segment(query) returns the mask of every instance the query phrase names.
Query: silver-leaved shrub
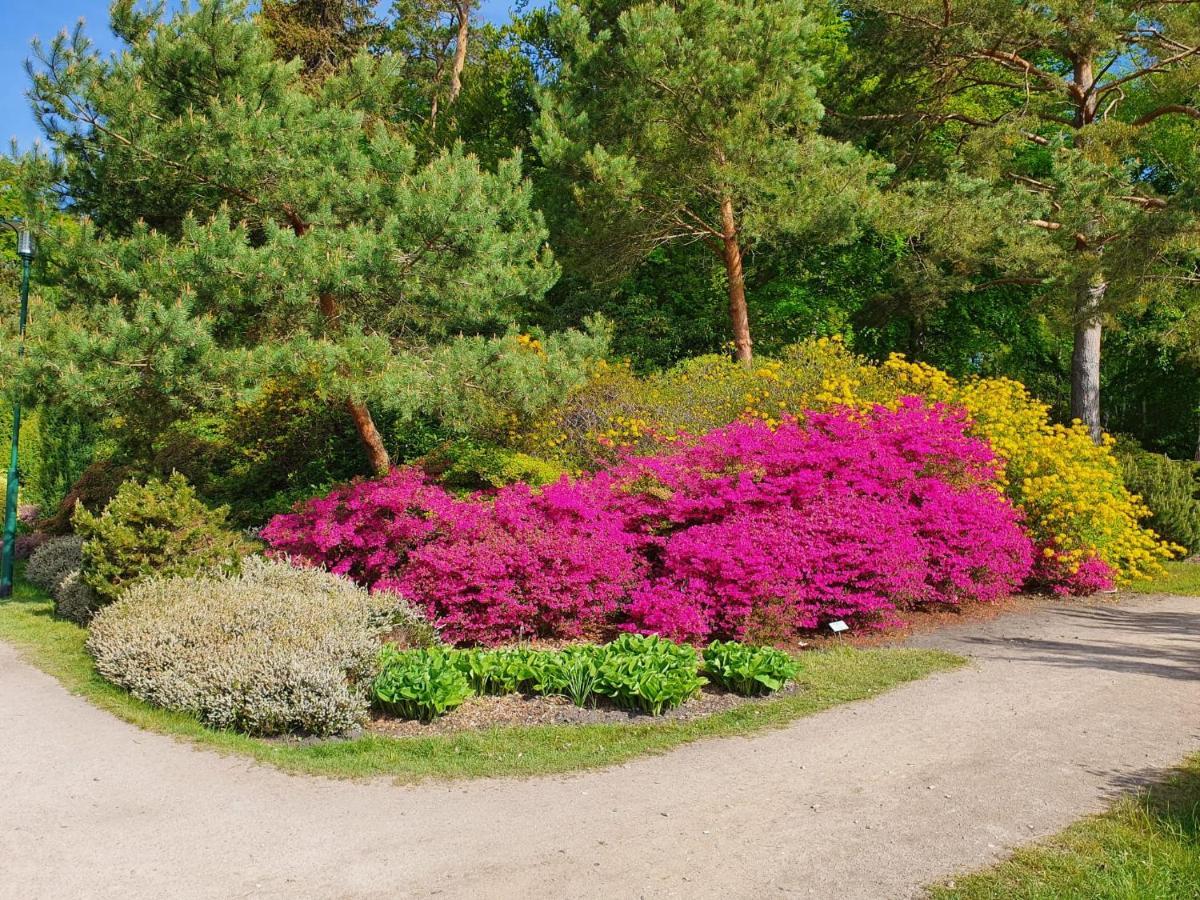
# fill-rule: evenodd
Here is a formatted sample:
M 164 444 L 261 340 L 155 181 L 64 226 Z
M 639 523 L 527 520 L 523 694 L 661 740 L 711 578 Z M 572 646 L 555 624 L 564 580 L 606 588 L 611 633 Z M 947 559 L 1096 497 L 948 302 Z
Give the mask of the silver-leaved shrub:
M 192 713 L 208 726 L 260 735 L 295 733 L 323 735 L 343 733 L 361 724 L 366 715 L 380 632 L 406 628 L 423 631 L 422 617 L 394 595 L 371 594 L 347 580 L 322 571 L 254 557 L 246 560 L 241 573 L 155 579 L 135 584 L 93 618 L 87 646 L 101 675 L 153 705 Z

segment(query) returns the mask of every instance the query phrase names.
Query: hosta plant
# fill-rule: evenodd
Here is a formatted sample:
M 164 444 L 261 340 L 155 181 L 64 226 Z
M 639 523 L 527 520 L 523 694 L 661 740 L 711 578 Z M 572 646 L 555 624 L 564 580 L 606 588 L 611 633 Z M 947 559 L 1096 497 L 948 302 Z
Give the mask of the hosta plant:
M 657 715 L 680 705 L 695 696 L 707 681 L 697 672 L 697 658 L 694 649 L 654 636 L 627 634 L 610 643 L 598 665 L 594 692 L 609 699 L 619 708 L 637 710 Z
M 745 696 L 757 696 L 780 690 L 797 675 L 798 667 L 790 655 L 774 648 L 750 646 L 733 642 L 713 641 L 703 652 L 704 672 L 712 682 L 726 689 Z
M 470 683 L 456 665 L 451 654 L 438 648 L 411 650 L 401 650 L 386 645 L 380 651 L 378 658 L 379 671 L 372 685 L 373 700 L 378 707 L 396 716 L 428 722 L 459 706 L 473 694 Z

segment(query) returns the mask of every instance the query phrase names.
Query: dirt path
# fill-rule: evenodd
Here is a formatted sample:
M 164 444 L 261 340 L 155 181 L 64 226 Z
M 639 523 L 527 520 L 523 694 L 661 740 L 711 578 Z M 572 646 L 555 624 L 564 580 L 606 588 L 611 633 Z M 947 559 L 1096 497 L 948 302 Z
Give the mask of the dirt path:
M 401 787 L 295 777 L 141 732 L 75 699 L 0 643 L 0 896 L 7 897 L 493 897 L 757 897 L 882 898 L 915 896 L 928 881 L 985 864 L 1017 844 L 1049 834 L 1200 747 L 1200 599 L 1141 599 L 1122 606 L 1061 606 L 970 625 L 917 640 L 974 656 L 973 666 L 898 689 L 880 698 L 820 714 L 776 733 L 690 745 L 668 755 L 578 776 Z

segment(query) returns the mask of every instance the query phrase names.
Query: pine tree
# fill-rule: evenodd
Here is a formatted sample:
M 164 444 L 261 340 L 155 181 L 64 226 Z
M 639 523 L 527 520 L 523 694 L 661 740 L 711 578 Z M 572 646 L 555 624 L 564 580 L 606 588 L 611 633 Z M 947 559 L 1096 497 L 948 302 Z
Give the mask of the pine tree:
M 573 0 L 550 20 L 550 43 L 561 56 L 543 93 L 535 146 L 554 177 L 550 190 L 560 198 L 561 250 L 578 269 L 601 274 L 624 273 L 658 247 L 677 242 L 699 242 L 710 249 L 724 265 L 733 342 L 739 361 L 750 362 L 752 347 L 742 260 L 755 246 L 785 235 L 818 235 L 824 244 L 852 236 L 863 206 L 871 204 L 871 181 L 881 168 L 849 147 L 818 133 L 824 110 L 816 98 L 824 58 L 837 45 L 839 26 L 825 7 L 799 0 L 686 0 L 644 3 L 622 9 L 602 0 Z
M 113 29 L 127 44 L 121 54 L 103 60 L 79 31 L 42 48 L 31 91 L 42 127 L 66 159 L 60 189 L 90 222 L 49 261 L 63 316 L 64 331 L 47 337 L 42 358 L 51 371 L 54 351 L 74 354 L 60 375 L 86 377 L 93 392 L 110 382 L 135 418 L 158 398 L 160 416 L 195 403 L 214 377 L 231 379 L 274 367 L 316 374 L 314 389 L 349 411 L 373 469 L 386 469 L 390 460 L 367 404 L 397 387 L 387 380 L 391 352 L 435 343 L 450 334 L 510 321 L 525 302 L 542 294 L 556 277 L 540 214 L 534 211 L 516 157 L 487 172 L 458 146 L 439 151 L 425 163 L 388 116 L 404 76 L 402 60 L 359 54 L 315 87 L 301 78 L 299 61 L 281 62 L 242 1 L 206 0 L 170 18 L 135 12 L 127 1 L 113 7 Z
M 1175 0 L 1112 0 L 1104 3 L 1054 0 L 1033 4 L 994 0 L 849 0 L 842 10 L 851 27 L 851 48 L 834 112 L 849 134 L 871 130 L 865 143 L 892 157 L 900 171 L 918 179 L 970 176 L 990 182 L 989 211 L 977 225 L 984 229 L 1003 229 L 1012 215 L 1020 216 L 1025 248 L 1002 260 L 1005 280 L 1048 285 L 1073 328 L 1071 412 L 1101 438 L 1100 349 L 1105 316 L 1143 302 L 1164 271 L 1195 254 L 1181 243 L 1196 225 L 1196 169 L 1162 152 L 1162 133 L 1186 129 L 1194 145 L 1200 111 L 1200 6 Z M 1038 232 L 1041 250 L 1030 249 L 1031 232 Z M 973 201 L 961 195 L 953 201 L 962 209 Z

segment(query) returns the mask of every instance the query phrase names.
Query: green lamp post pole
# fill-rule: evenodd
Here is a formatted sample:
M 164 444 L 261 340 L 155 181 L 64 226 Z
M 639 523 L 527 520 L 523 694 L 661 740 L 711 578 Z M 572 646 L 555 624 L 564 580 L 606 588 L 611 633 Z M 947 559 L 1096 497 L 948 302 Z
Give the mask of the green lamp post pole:
M 21 415 L 20 401 L 14 401 L 10 461 L 7 476 L 6 502 L 2 548 L 0 552 L 0 598 L 9 598 L 13 592 L 15 549 L 19 484 L 19 439 Z M 19 317 L 19 355 L 24 355 L 24 339 L 28 310 L 28 296 L 31 266 L 35 251 L 31 233 L 26 229 L 6 220 L 0 222 L 17 233 L 17 252 L 22 264 Z

